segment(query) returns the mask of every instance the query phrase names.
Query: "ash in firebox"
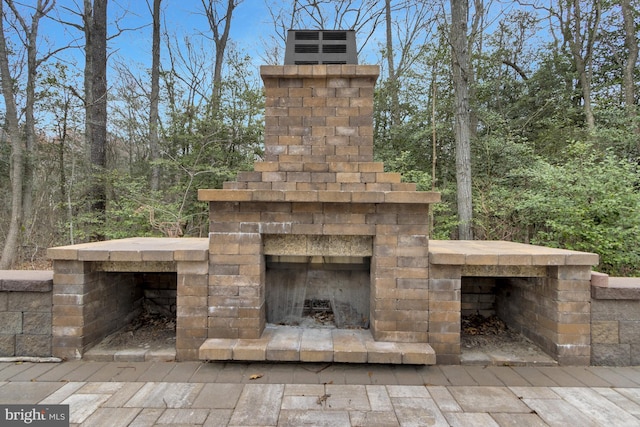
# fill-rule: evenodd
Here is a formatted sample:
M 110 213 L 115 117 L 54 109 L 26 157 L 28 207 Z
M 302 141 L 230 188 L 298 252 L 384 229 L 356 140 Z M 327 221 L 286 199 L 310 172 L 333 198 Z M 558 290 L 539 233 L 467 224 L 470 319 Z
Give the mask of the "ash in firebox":
M 141 314 L 125 327 L 118 331 L 106 337 L 96 348 L 106 348 L 111 350 L 142 349 L 156 350 L 168 347 L 175 347 L 176 333 L 176 322 L 175 318 L 162 313 L 153 313 L 145 309 Z
M 463 364 L 466 360 L 472 363 L 483 362 L 496 364 L 533 365 L 554 365 L 555 361 L 545 353 L 533 342 L 517 331 L 507 326 L 501 319 L 494 315 L 487 317 L 477 314 L 462 316 L 461 327 L 461 345 Z
M 494 315 L 487 317 L 478 314 L 462 316 L 462 329 L 461 342 L 462 346 L 468 348 L 502 343 L 525 342 L 531 342 L 518 332 L 508 327 L 501 319 Z

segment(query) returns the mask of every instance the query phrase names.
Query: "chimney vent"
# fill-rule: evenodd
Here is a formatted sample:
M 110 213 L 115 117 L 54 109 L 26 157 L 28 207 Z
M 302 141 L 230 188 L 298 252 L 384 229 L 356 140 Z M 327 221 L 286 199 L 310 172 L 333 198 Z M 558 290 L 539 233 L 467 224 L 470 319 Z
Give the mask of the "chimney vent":
M 358 64 L 354 30 L 289 30 L 287 38 L 285 56 L 285 65 L 344 64 Z

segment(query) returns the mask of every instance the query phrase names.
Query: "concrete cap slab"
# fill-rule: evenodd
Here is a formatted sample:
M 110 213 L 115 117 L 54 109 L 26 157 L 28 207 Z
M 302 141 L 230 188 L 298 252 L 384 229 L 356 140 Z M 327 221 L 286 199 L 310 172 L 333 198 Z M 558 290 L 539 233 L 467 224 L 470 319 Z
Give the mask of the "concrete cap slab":
M 554 248 L 550 248 L 514 242 L 501 241 L 429 240 L 429 246 L 430 264 L 457 265 L 532 265 L 536 266 L 567 265 L 597 265 L 599 258 L 597 254 Z
M 68 260 L 110 262 L 133 262 L 156 261 L 203 261 L 208 259 L 208 252 L 209 238 L 170 238 L 136 237 L 130 238 L 80 244 L 50 248 L 47 252 L 48 257 L 57 260 Z

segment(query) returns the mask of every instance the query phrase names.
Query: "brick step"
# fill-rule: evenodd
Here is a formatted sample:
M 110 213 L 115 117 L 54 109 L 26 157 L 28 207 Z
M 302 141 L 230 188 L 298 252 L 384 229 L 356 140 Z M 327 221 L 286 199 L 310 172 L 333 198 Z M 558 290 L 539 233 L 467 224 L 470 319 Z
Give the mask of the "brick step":
M 319 329 L 268 325 L 259 339 L 221 339 L 215 338 L 207 339 L 199 349 L 199 359 L 211 361 L 233 360 L 242 361 L 290 361 L 313 362 L 363 363 L 433 365 L 437 362 L 435 352 L 428 343 L 404 343 L 375 341 L 369 330 L 333 329 Z

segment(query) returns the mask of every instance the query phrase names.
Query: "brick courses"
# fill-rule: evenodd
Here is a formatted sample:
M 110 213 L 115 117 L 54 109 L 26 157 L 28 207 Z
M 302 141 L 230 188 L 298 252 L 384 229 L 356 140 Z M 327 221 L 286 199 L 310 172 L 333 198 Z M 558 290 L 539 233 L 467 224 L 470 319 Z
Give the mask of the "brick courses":
M 0 325 L 0 357 L 26 356 L 51 357 L 52 325 L 52 294 L 53 276 L 51 271 L 6 271 L 0 271 Z
M 635 366 L 640 365 L 640 278 L 612 278 L 599 273 L 592 273 L 591 285 L 591 336 L 592 346 L 591 363 L 595 365 L 618 366 Z
M 210 202 L 210 256 L 208 337 L 213 338 L 259 338 L 265 327 L 265 304 L 263 239 L 268 235 L 271 248 L 277 241 L 270 236 L 304 237 L 323 236 L 372 236 L 370 283 L 370 328 L 375 341 L 428 342 L 428 316 L 428 204 L 439 201 L 439 194 L 415 191 L 415 184 L 402 183 L 400 174 L 384 172 L 384 164 L 373 161 L 373 91 L 380 67 L 365 65 L 325 65 L 303 66 L 261 66 L 266 95 L 265 128 L 265 159 L 255 164 L 253 172 L 237 174 L 237 181 L 225 183 L 222 190 L 200 189 L 198 198 Z M 340 251 L 343 256 L 356 255 L 342 246 L 325 248 L 327 254 Z M 256 266 L 253 276 L 241 275 L 240 270 Z M 364 352 L 343 356 L 348 359 L 360 357 Z M 249 239 L 247 245 L 238 242 Z M 302 249 L 298 255 L 307 255 Z
M 487 241 L 458 242 L 454 241 L 430 241 L 430 299 L 435 302 L 431 307 L 429 330 L 429 342 L 436 352 L 439 363 L 460 363 L 460 311 L 462 302 L 469 303 L 461 294 L 463 280 L 469 283 L 464 287 L 467 291 L 478 276 L 486 287 L 492 288 L 487 279 L 495 280 L 495 313 L 510 326 L 524 334 L 562 365 L 586 365 L 590 364 L 591 344 L 591 327 L 589 319 L 591 315 L 590 292 L 591 266 L 598 263 L 598 255 L 550 248 L 545 248 L 511 242 Z M 480 308 L 476 300 L 474 307 Z

